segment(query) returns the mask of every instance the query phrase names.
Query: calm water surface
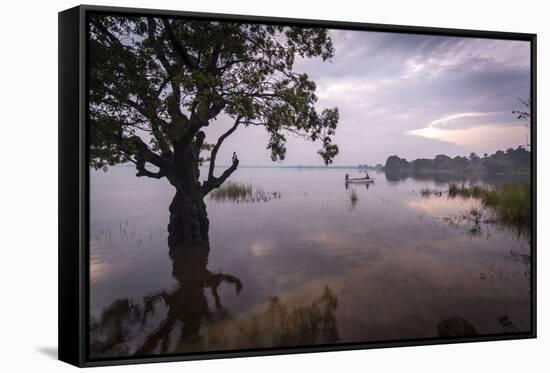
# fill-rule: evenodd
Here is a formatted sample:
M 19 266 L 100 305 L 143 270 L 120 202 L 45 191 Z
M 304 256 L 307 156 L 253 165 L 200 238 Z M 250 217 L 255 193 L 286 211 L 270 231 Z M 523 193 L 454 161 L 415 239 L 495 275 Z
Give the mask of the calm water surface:
M 325 169 L 240 168 L 230 178 L 260 187 L 267 192 L 280 192 L 280 197 L 266 202 L 244 203 L 206 199 L 210 223 L 210 250 L 208 254 L 194 254 L 171 261 L 167 244 L 168 206 L 175 192 L 167 181 L 136 177 L 132 167 L 113 167 L 107 172 L 91 171 L 90 270 L 91 353 L 93 357 L 102 357 L 318 344 L 322 343 L 393 340 L 397 339 L 435 337 L 448 330 L 481 334 L 528 331 L 530 327 L 530 237 L 493 223 L 490 214 L 474 199 L 449 199 L 445 194 L 422 198 L 420 188 L 445 191 L 449 180 L 445 176 L 402 179 L 371 171 L 376 180 L 374 185 L 352 185 L 347 190 L 343 182 L 345 173 L 357 175 L 357 170 Z M 472 208 L 481 209 L 482 218 L 475 222 L 468 216 Z M 476 180 L 477 183 L 499 183 L 503 180 Z M 350 197 L 355 191 L 358 200 L 353 203 Z

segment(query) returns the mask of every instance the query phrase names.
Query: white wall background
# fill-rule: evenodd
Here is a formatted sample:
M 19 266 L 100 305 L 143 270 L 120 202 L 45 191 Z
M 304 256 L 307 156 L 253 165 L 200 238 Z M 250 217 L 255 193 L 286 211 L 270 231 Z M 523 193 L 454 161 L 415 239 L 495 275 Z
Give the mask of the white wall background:
M 32 371 L 67 371 L 73 368 L 56 360 L 57 340 L 57 12 L 78 4 L 74 1 L 31 1 L 14 0 L 3 2 L 0 20 L 0 207 L 0 365 L 3 372 Z M 371 1 L 341 0 L 328 2 L 287 0 L 207 0 L 195 1 L 159 0 L 153 1 L 137 0 L 97 1 L 93 4 L 258 15 L 444 27 L 538 33 L 538 92 L 539 188 L 538 292 L 539 338 L 535 340 L 481 343 L 313 354 L 146 365 L 108 368 L 126 372 L 161 371 L 211 372 L 296 371 L 333 372 L 338 371 L 380 371 L 461 372 L 467 371 L 494 372 L 542 371 L 548 360 L 549 343 L 548 300 L 548 216 L 549 200 L 548 193 L 541 192 L 550 186 L 544 170 L 548 168 L 550 119 L 545 105 L 550 101 L 550 25 L 544 1 L 466 0 L 393 0 Z

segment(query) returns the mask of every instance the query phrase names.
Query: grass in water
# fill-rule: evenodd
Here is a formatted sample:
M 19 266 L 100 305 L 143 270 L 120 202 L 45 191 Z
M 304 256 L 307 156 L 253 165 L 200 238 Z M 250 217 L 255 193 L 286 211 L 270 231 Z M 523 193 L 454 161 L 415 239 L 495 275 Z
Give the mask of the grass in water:
M 210 198 L 219 202 L 230 201 L 241 203 L 267 202 L 273 199 L 277 199 L 281 198 L 281 192 L 267 192 L 262 189 L 264 188 L 258 187 L 254 188 L 250 183 L 244 183 L 231 181 L 227 181 L 218 188 L 213 190 L 210 194 Z
M 431 194 L 431 190 L 429 188 L 425 187 L 420 190 L 420 193 L 423 198 L 424 197 L 429 197 Z
M 494 190 L 490 190 L 484 193 L 482 200 L 488 206 L 494 209 L 499 219 L 508 224 L 530 226 L 531 210 L 531 187 L 527 184 L 508 184 Z
M 218 188 L 213 190 L 210 194 L 211 198 L 217 200 L 236 200 L 245 199 L 252 196 L 252 185 L 238 182 L 228 181 Z
M 531 189 L 529 184 L 507 184 L 492 188 L 477 185 L 467 186 L 464 184 L 460 185 L 452 183 L 449 187 L 448 193 L 450 197 L 476 198 L 481 200 L 484 206 L 491 208 L 500 222 L 507 225 L 514 226 L 520 229 L 530 227 L 531 207 Z
M 356 191 L 354 190 L 352 190 L 350 194 L 350 201 L 353 203 L 357 203 L 358 201 L 358 196 Z
M 455 183 L 450 183 L 448 189 L 448 193 L 451 198 L 456 197 L 471 198 L 469 197 L 478 198 L 482 198 L 483 196 L 489 189 L 478 185 L 472 185 L 468 186 L 465 184 L 460 185 Z
M 421 197 L 429 197 L 432 195 L 438 196 L 442 196 L 442 193 L 444 192 L 437 190 L 433 190 L 427 187 L 424 187 L 420 189 L 420 193 Z
M 358 195 L 355 189 L 351 189 L 350 193 L 349 194 L 350 206 L 350 210 L 353 211 L 357 208 L 358 202 L 359 200 Z

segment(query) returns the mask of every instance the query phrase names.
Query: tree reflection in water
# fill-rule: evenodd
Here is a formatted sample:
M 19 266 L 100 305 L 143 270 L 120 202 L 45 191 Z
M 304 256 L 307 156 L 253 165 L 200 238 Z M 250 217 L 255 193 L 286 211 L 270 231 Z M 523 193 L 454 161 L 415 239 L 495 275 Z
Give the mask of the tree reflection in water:
M 142 304 L 137 304 L 128 299 L 118 299 L 103 311 L 99 320 L 91 320 L 90 330 L 91 352 L 92 357 L 131 355 L 147 355 L 157 353 L 169 353 L 174 344 L 199 339 L 202 325 L 227 317 L 227 312 L 222 308 L 218 291 L 222 282 L 233 285 L 238 295 L 242 288 L 242 283 L 238 278 L 222 273 L 213 273 L 207 269 L 209 248 L 198 247 L 187 250 L 181 250 L 172 260 L 172 274 L 177 282 L 175 289 L 144 296 Z M 154 321 L 164 309 L 166 314 L 153 331 L 143 336 L 147 324 Z M 207 288 L 211 293 L 215 302 L 213 309 L 209 306 L 206 293 Z
M 338 300 L 327 285 L 322 294 L 307 306 L 295 306 L 276 297 L 272 298 L 266 308 L 238 318 L 233 317 L 222 305 L 219 293 L 220 286 L 224 283 L 231 285 L 239 295 L 243 285 L 238 278 L 229 274 L 211 272 L 207 268 L 209 249 L 181 250 L 179 255 L 172 258 L 172 274 L 177 283 L 174 289 L 145 296 L 140 304 L 128 299 L 118 299 L 106 308 L 98 319 L 90 319 L 90 353 L 92 358 L 150 355 L 198 351 L 211 351 L 228 349 L 299 345 L 334 342 L 338 340 L 338 332 L 335 315 Z M 209 290 L 214 301 L 209 304 L 207 295 Z

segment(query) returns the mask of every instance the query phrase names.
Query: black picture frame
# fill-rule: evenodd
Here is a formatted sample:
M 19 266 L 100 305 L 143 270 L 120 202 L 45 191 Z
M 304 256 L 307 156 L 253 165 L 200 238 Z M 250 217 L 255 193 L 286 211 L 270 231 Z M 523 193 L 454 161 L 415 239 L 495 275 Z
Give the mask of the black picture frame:
M 58 249 L 59 271 L 59 360 L 81 367 L 222 358 L 379 348 L 536 338 L 536 280 L 537 274 L 536 235 L 537 137 L 536 34 L 376 24 L 335 21 L 266 17 L 175 11 L 82 5 L 59 12 L 59 72 L 59 245 Z M 484 335 L 474 337 L 428 338 L 389 341 L 309 346 L 227 351 L 114 359 L 92 359 L 88 358 L 89 237 L 89 188 L 87 134 L 87 16 L 98 13 L 129 15 L 148 15 L 211 20 L 230 20 L 234 21 L 306 26 L 320 26 L 337 29 L 358 30 L 483 38 L 528 41 L 531 46 L 531 185 L 532 189 L 531 244 L 531 317 L 532 323 L 530 332 Z

